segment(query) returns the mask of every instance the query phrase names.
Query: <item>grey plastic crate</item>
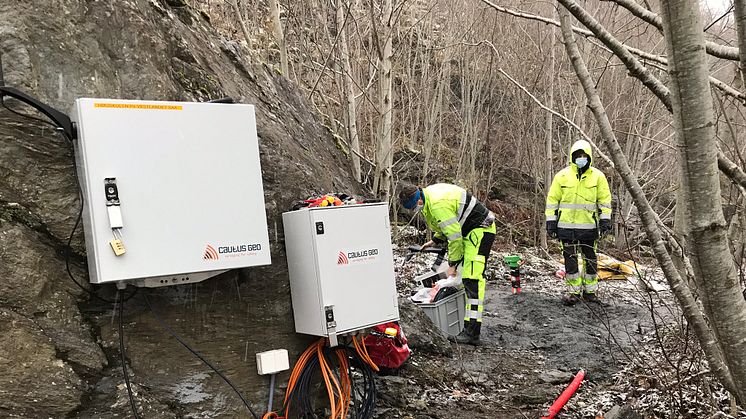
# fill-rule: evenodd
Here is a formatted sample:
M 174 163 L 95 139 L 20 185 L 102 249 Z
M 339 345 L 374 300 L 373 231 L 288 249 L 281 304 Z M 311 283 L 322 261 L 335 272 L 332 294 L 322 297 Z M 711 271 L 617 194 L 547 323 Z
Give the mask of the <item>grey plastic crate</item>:
M 465 292 L 461 290 L 454 294 L 434 303 L 423 303 L 417 304 L 434 323 L 444 332 L 449 335 L 457 335 L 463 328 L 463 319 L 465 315 Z

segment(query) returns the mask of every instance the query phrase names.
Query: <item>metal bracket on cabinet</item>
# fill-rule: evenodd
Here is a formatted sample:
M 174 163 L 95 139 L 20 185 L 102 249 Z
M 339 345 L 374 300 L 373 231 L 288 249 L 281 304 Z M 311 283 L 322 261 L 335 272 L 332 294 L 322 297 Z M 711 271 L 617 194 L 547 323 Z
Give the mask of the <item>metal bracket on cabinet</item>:
M 336 322 L 334 317 L 333 306 L 324 306 L 327 332 L 330 347 L 334 347 L 338 345 L 336 330 Z

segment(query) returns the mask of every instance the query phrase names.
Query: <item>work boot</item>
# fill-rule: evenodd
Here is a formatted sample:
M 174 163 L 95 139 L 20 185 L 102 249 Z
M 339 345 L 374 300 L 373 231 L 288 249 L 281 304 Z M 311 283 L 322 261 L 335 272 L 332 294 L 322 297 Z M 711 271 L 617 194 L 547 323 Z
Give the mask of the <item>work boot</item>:
M 466 330 L 462 330 L 458 335 L 454 336 L 448 336 L 449 341 L 461 344 L 467 344 L 475 346 L 479 345 L 480 341 L 478 336 L 473 336 L 469 334 Z
M 580 295 L 575 293 L 571 293 L 562 297 L 562 301 L 564 305 L 569 306 L 573 306 L 579 302 L 580 300 Z
M 596 293 L 592 292 L 585 292 L 584 290 L 583 295 L 583 300 L 589 303 L 591 303 L 600 304 L 601 302 Z

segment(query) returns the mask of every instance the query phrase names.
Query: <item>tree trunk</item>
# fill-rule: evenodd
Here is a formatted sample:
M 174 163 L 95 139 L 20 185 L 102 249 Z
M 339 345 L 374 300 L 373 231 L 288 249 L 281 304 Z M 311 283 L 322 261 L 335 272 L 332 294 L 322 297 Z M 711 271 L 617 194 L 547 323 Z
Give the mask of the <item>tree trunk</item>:
M 742 86 L 746 86 L 746 0 L 733 0 L 735 22 L 737 27 L 739 56 L 739 69 L 742 82 Z
M 552 158 L 553 115 L 547 111 L 545 133 L 546 131 L 545 144 L 545 157 L 544 184 L 543 196 L 547 195 L 551 184 L 553 175 Z M 555 27 L 553 26 L 550 32 L 550 52 L 549 75 L 547 107 L 553 110 L 554 104 L 554 84 L 555 62 L 556 58 L 555 53 Z M 542 222 L 540 225 L 540 247 L 547 250 L 546 224 Z
M 393 0 L 386 0 L 383 13 L 382 22 L 384 44 L 379 58 L 380 106 L 380 114 L 376 160 L 376 174 L 374 178 L 374 192 L 377 197 L 385 201 L 389 199 L 391 187 L 393 158 L 392 123 L 392 48 L 393 26 Z
M 282 24 L 280 18 L 279 0 L 270 0 L 269 2 L 271 15 L 273 24 L 273 33 L 280 52 L 281 68 L 282 73 L 285 77 L 289 77 L 287 51 Z
M 674 126 L 679 137 L 680 161 L 682 173 L 682 201 L 677 205 L 685 205 L 688 218 L 686 225 L 689 239 L 687 243 L 693 256 L 692 263 L 706 310 L 710 316 L 712 326 L 721 346 L 735 385 L 738 399 L 746 403 L 746 302 L 741 295 L 740 286 L 727 241 L 727 228 L 722 209 L 717 157 L 718 153 L 715 134 L 715 119 L 708 79 L 708 66 L 704 48 L 701 18 L 697 0 L 662 0 L 661 5 L 667 49 L 673 108 Z
M 336 21 L 339 40 L 340 58 L 343 75 L 342 75 L 345 103 L 345 112 L 348 138 L 351 149 L 351 157 L 353 168 L 353 175 L 359 183 L 362 179 L 360 155 L 360 143 L 357 126 L 357 106 L 353 88 L 354 82 L 352 78 L 352 74 L 349 49 L 346 33 L 344 0 L 337 0 Z M 354 5 L 347 5 L 348 9 Z
M 252 48 L 252 44 L 250 35 L 248 31 L 245 23 L 242 17 L 241 11 L 239 5 L 239 0 L 232 0 L 231 3 L 238 23 L 244 36 L 244 38 L 247 44 L 247 48 L 250 49 Z
M 443 54 L 440 72 L 435 86 L 436 93 L 428 110 L 426 131 L 424 141 L 424 159 L 422 173 L 422 182 L 424 183 L 430 171 L 430 161 L 432 157 L 434 148 L 435 137 L 442 120 L 441 115 L 444 95 L 444 91 L 449 82 L 451 76 L 450 65 L 450 58 L 447 48 Z
M 632 172 L 614 134 L 596 90 L 595 86 L 575 43 L 568 12 L 561 7 L 559 11 L 565 45 L 569 57 L 588 98 L 590 107 L 599 126 L 602 138 L 609 150 L 617 171 L 631 195 L 639 212 L 644 229 L 651 244 L 656 258 L 688 322 L 692 327 L 704 352 L 713 373 L 729 391 L 734 392 L 736 387 L 724 362 L 722 352 L 689 289 L 680 276 L 666 248 L 664 239 L 655 215 L 636 177 Z

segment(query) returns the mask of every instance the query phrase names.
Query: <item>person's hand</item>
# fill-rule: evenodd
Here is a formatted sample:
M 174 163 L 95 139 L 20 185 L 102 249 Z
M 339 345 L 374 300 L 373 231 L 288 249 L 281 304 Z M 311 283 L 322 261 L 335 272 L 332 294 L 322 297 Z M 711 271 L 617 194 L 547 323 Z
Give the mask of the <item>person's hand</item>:
M 429 247 L 433 247 L 434 246 L 434 242 L 435 241 L 431 240 L 422 245 L 423 250 L 424 249 Z
M 455 266 L 449 266 L 447 273 L 447 276 L 450 277 L 455 277 L 457 273 L 457 266 L 453 265 Z
M 611 220 L 607 219 L 601 219 L 599 223 L 599 231 L 600 235 L 604 235 L 612 231 L 612 225 Z
M 557 238 L 558 236 L 558 221 L 554 220 L 556 221 L 547 221 L 546 224 L 547 235 L 551 238 Z

